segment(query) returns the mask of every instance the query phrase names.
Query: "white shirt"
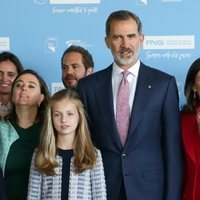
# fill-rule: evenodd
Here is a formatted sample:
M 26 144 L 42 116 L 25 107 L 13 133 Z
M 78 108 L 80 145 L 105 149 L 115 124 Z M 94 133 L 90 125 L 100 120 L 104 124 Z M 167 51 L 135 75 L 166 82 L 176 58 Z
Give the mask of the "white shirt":
M 128 72 L 130 72 L 127 77 L 127 79 L 129 83 L 129 102 L 130 114 L 131 112 L 134 100 L 135 93 L 137 82 L 140 65 L 140 61 L 138 60 L 135 65 L 134 65 L 128 69 Z M 116 117 L 116 104 L 117 96 L 119 85 L 123 77 L 123 76 L 122 72 L 125 70 L 121 69 L 114 61 L 113 65 L 112 76 L 112 83 L 113 97 L 114 113 Z

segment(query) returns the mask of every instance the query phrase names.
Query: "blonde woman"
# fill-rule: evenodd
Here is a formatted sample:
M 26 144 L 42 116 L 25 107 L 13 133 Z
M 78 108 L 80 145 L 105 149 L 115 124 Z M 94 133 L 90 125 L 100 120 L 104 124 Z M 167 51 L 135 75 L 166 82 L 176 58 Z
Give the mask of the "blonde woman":
M 103 165 L 100 151 L 93 146 L 90 136 L 82 102 L 80 101 L 79 97 L 75 91 L 67 89 L 64 89 L 54 94 L 47 107 L 45 115 L 45 120 L 41 135 L 40 145 L 33 156 L 30 172 L 29 181 L 28 200 L 65 199 L 73 200 L 84 199 L 84 200 L 91 199 L 95 199 L 102 200 L 106 199 L 106 190 Z

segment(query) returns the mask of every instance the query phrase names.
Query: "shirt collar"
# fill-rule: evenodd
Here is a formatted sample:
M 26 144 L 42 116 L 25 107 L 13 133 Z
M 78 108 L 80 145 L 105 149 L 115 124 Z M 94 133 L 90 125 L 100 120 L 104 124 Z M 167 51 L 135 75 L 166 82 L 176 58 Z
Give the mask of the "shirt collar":
M 140 60 L 138 60 L 135 64 L 128 69 L 129 72 L 136 77 L 138 77 L 139 70 L 140 66 Z M 124 71 L 124 70 L 119 67 L 114 61 L 113 63 L 113 71 L 112 72 L 114 76 L 118 76 L 120 73 Z

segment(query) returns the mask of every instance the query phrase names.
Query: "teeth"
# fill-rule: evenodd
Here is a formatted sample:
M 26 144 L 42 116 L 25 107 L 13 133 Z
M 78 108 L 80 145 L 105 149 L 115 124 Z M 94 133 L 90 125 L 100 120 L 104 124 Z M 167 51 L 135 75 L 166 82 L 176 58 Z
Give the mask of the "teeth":
M 0 84 L 2 87 L 8 87 L 10 85 L 6 84 Z

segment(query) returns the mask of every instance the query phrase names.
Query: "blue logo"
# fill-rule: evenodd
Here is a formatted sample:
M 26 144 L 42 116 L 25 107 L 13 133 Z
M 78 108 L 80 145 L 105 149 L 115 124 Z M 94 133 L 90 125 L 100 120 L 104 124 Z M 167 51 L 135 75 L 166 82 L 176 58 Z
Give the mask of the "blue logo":
M 148 0 L 136 0 L 136 5 L 143 6 L 147 6 L 148 2 Z
M 40 5 L 44 5 L 48 0 L 33 0 L 33 3 L 36 4 Z

